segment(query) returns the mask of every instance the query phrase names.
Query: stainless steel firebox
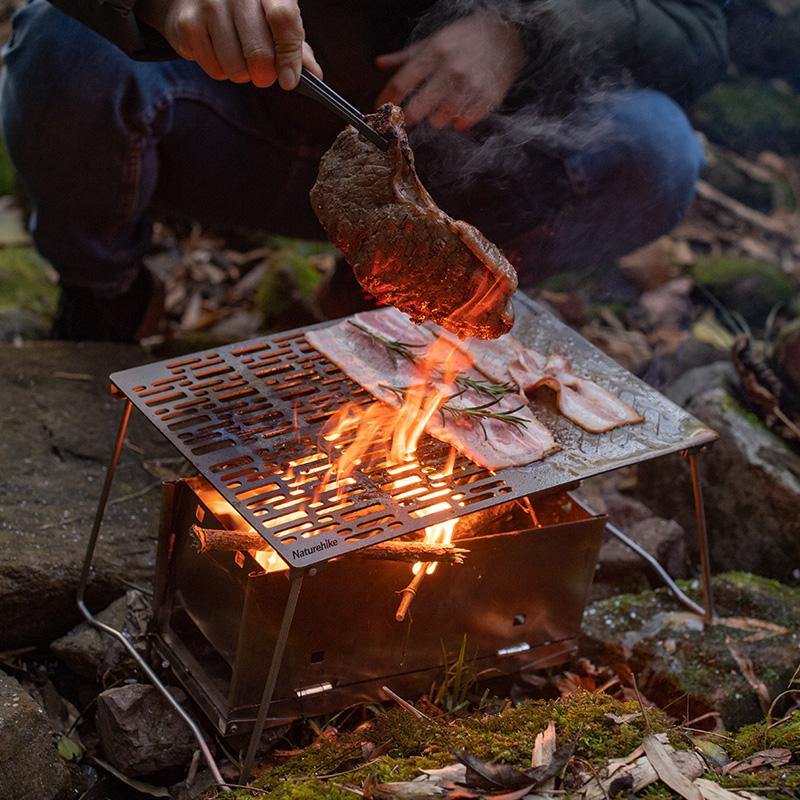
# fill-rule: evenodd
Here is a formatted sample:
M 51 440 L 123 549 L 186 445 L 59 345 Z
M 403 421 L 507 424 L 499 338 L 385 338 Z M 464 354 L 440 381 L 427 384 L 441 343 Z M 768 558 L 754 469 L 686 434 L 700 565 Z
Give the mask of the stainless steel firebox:
M 306 578 L 295 612 L 267 722 L 274 725 L 307 714 L 325 713 L 380 696 L 383 683 L 409 697 L 426 691 L 441 671 L 442 649 L 457 650 L 464 636 L 480 670 L 499 675 L 530 665 L 543 667 L 562 662 L 573 655 L 605 521 L 587 514 L 569 495 L 559 493 L 537 499 L 534 520 L 523 504 L 511 504 L 504 531 L 483 535 L 480 527 L 456 543 L 470 551 L 463 565 L 440 564 L 425 580 L 406 622 L 396 622 L 397 595 L 411 578 L 410 564 L 397 561 L 367 561 L 345 556 L 328 562 Z M 242 734 L 253 726 L 290 589 L 289 570 L 266 572 L 249 551 L 197 553 L 190 534 L 193 523 L 224 529 L 231 517 L 219 519 L 212 511 L 221 499 L 206 481 L 201 478 L 166 485 L 164 523 L 158 557 L 154 613 L 155 647 L 223 735 Z

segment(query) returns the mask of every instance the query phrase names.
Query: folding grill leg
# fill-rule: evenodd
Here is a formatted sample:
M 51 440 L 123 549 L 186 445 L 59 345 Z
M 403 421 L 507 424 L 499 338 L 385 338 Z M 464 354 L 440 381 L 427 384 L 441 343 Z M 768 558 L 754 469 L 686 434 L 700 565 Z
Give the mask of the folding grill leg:
M 222 788 L 227 789 L 218 767 L 199 727 L 172 695 L 156 674 L 131 643 L 120 631 L 98 620 L 87 607 L 85 601 L 85 593 L 90 578 L 94 555 L 108 500 L 120 456 L 132 409 L 131 400 L 126 400 L 112 456 L 108 466 L 100 498 L 98 504 L 85 556 L 77 592 L 77 606 L 89 624 L 118 640 L 134 659 L 150 681 L 160 692 L 186 723 L 191 730 L 206 761 L 214 779 Z
M 695 512 L 695 520 L 700 554 L 702 583 L 704 599 L 704 618 L 706 623 L 710 624 L 715 616 L 710 561 L 709 545 L 701 483 L 697 460 L 697 450 L 689 450 L 687 454 L 690 468 Z
M 254 728 L 251 734 L 246 755 L 240 777 L 240 784 L 246 784 L 248 780 L 254 764 L 257 750 L 263 731 L 268 711 L 272 701 L 289 634 L 303 581 L 304 573 L 300 571 L 292 575 L 288 596 L 271 661 L 256 719 Z

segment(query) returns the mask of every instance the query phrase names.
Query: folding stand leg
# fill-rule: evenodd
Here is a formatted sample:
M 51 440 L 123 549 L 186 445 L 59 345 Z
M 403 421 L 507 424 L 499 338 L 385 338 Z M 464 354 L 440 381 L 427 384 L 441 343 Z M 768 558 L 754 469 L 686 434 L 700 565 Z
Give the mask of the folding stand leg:
M 254 728 L 251 734 L 246 755 L 240 777 L 240 784 L 246 784 L 253 767 L 258 747 L 263 731 L 268 711 L 272 701 L 289 634 L 303 581 L 304 573 L 300 571 L 292 572 L 289 593 L 283 615 L 256 719 Z
M 710 561 L 709 545 L 701 483 L 697 460 L 697 450 L 691 450 L 686 453 L 689 461 L 694 502 L 696 528 L 701 562 L 701 572 L 704 601 L 704 619 L 706 624 L 710 624 L 715 616 Z
M 90 577 L 94 555 L 105 511 L 122 448 L 132 409 L 131 401 L 126 400 L 111 460 L 108 466 L 91 533 L 85 556 L 77 593 L 77 606 L 89 624 L 118 640 L 137 663 L 149 680 L 160 692 L 186 723 L 191 730 L 206 761 L 214 779 L 222 788 L 227 789 L 218 767 L 199 727 L 172 695 L 156 674 L 131 643 L 120 631 L 98 620 L 87 607 L 85 601 L 85 593 Z

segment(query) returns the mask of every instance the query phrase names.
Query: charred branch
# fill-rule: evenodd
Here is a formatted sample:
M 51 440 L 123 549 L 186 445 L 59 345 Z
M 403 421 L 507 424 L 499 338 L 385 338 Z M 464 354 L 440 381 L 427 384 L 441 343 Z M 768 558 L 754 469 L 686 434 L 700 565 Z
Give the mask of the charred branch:
M 423 542 L 388 541 L 381 542 L 348 555 L 347 557 L 375 560 L 386 560 L 408 562 L 441 562 L 453 564 L 462 564 L 469 550 L 462 548 L 439 544 L 427 544 Z M 199 553 L 216 552 L 261 551 L 270 549 L 270 545 L 258 534 L 251 531 L 210 529 L 194 525 L 192 529 L 192 541 L 195 548 Z

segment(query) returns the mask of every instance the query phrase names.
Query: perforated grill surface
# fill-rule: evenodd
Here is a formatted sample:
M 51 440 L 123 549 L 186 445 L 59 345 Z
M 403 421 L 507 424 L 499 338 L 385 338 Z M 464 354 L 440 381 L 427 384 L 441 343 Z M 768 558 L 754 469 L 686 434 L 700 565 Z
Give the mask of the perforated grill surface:
M 377 454 L 347 482 L 337 485 L 328 475 L 330 445 L 320 438 L 321 426 L 343 402 L 371 403 L 372 397 L 305 341 L 304 328 L 115 373 L 110 379 L 291 566 L 306 566 L 458 516 L 517 497 L 550 490 L 599 473 L 711 441 L 716 434 L 595 349 L 534 302 L 521 295 L 515 300 L 518 321 L 513 334 L 542 353 L 560 352 L 572 359 L 575 371 L 615 391 L 645 417 L 644 423 L 597 435 L 587 433 L 558 415 L 546 402 L 531 404 L 535 414 L 551 429 L 563 449 L 543 461 L 493 473 L 458 455 L 452 477 L 441 478 L 450 448 L 429 436 L 422 437 L 415 462 L 399 466 L 386 464 Z

